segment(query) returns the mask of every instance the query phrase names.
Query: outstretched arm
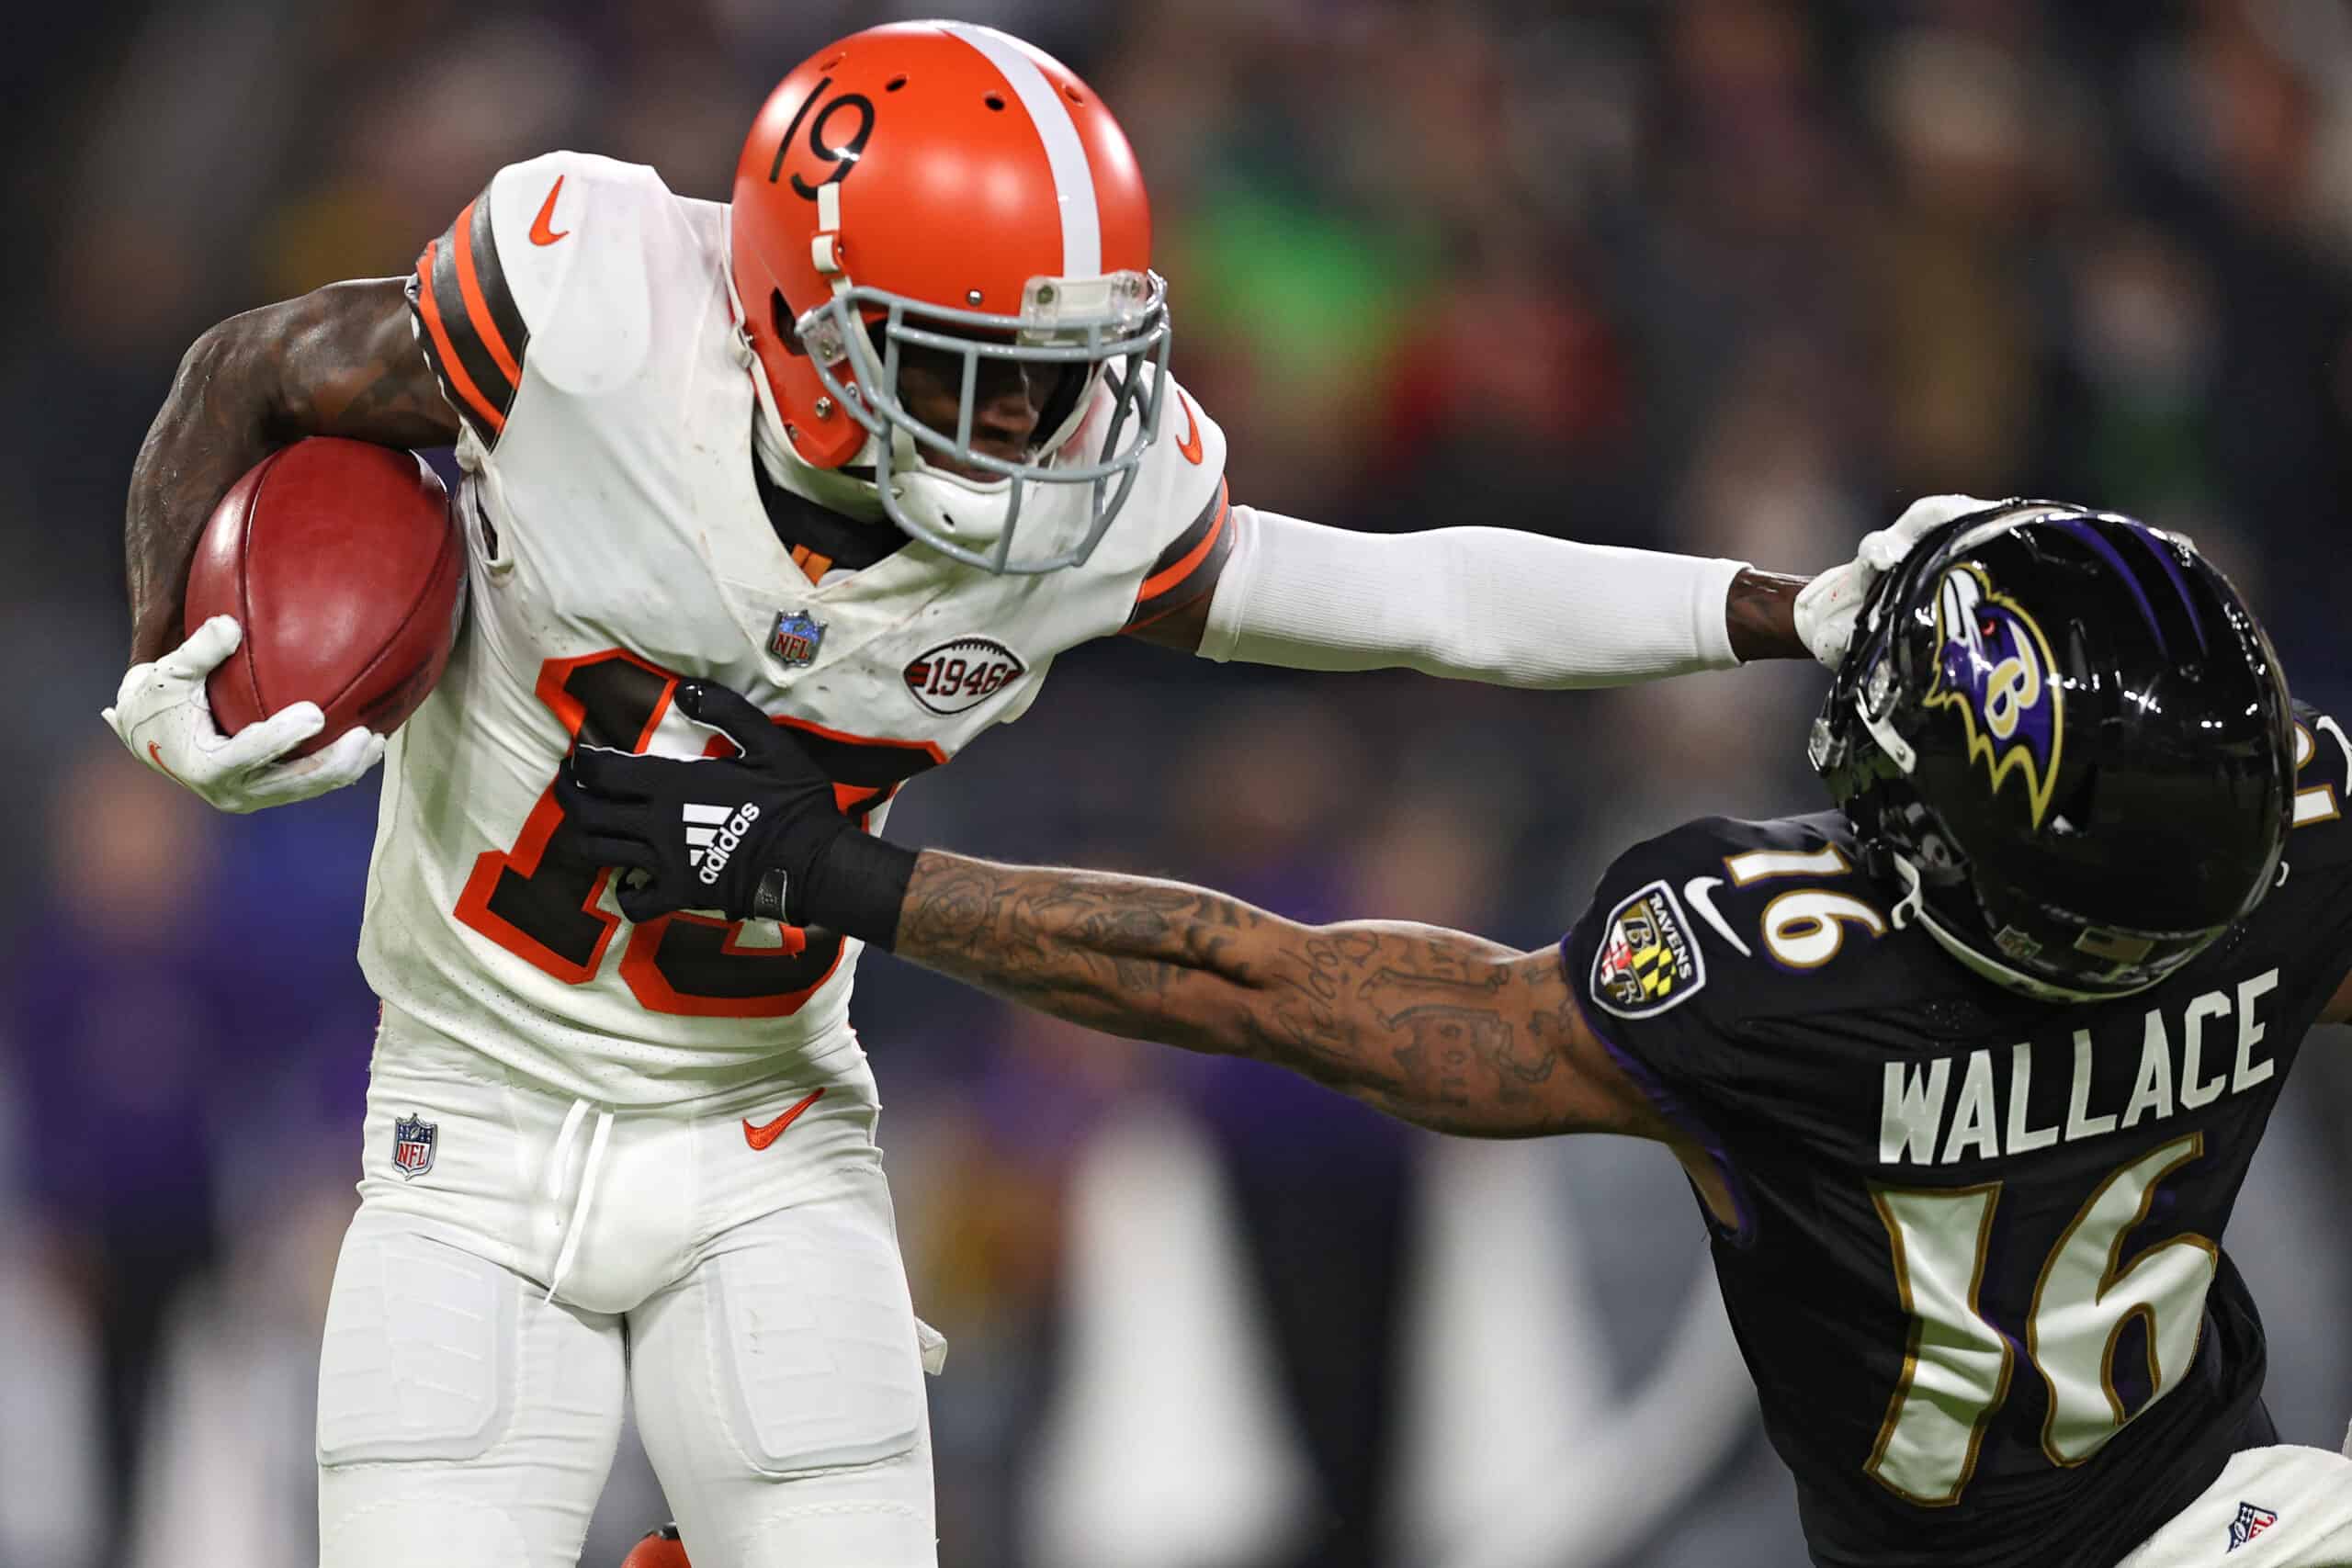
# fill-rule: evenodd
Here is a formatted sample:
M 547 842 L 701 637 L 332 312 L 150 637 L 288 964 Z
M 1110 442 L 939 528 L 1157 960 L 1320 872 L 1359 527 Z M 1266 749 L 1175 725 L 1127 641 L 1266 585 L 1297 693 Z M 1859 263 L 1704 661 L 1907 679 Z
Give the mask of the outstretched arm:
M 1598 1130 L 1658 1135 L 1648 1107 L 1623 1078 L 1581 1019 L 1555 952 L 1519 953 L 1470 934 L 1396 921 L 1307 927 L 1202 887 L 1092 871 L 1011 866 L 927 850 L 917 858 L 900 911 L 894 950 L 899 956 L 1035 1010 L 1109 1032 L 1279 1065 L 1364 1100 L 1390 1114 L 1445 1132 L 1498 1138 Z
M 1139 616 L 1130 635 L 1209 658 L 1330 671 L 1401 667 L 1441 677 L 1546 689 L 1623 684 L 1764 659 L 1807 657 L 1793 613 L 1804 579 L 1754 571 L 1742 563 L 1577 543 L 1512 529 L 1464 525 L 1401 535 L 1363 534 L 1235 504 L 1213 549 L 1185 579 L 1179 607 Z
M 156 660 L 181 640 L 181 605 L 198 537 L 213 507 L 243 473 L 277 447 L 311 434 L 338 435 L 408 447 L 443 446 L 457 440 L 458 424 L 415 343 L 400 278 L 344 282 L 226 320 L 205 333 L 187 353 L 133 467 L 126 513 L 126 566 L 133 628 L 132 664 Z
M 591 863 L 625 868 L 618 897 L 623 914 L 640 921 L 685 907 L 829 928 L 1038 1010 L 1110 1032 L 1274 1063 L 1352 1094 L 1390 1113 L 1442 1131 L 1496 1138 L 1606 1131 L 1678 1141 L 1585 1021 L 1556 952 L 1523 953 L 1459 931 L 1393 921 L 1307 927 L 1207 889 L 1112 873 L 1006 865 L 889 844 L 859 831 L 841 814 L 831 784 L 796 738 L 737 694 L 704 682 L 684 682 L 672 696 L 675 712 L 729 736 L 740 754 L 691 761 L 577 746 L 557 778 L 556 798 Z M 736 841 L 724 860 L 705 859 L 676 823 L 726 819 Z
M 1627 684 L 1764 659 L 1813 657 L 1834 670 L 1842 660 L 1869 587 L 1934 525 L 1990 503 L 1960 495 L 1924 498 L 1887 528 L 1864 536 L 1853 559 L 1811 580 L 1757 571 L 1740 562 L 1588 545 L 1503 528 L 1464 526 L 1391 536 L 1361 534 L 1237 505 L 1224 517 L 1222 491 L 1217 513 L 1170 547 L 1173 562 L 1149 578 L 1128 635 L 1208 657 L 1329 671 L 1400 667 L 1444 677 L 1544 689 Z

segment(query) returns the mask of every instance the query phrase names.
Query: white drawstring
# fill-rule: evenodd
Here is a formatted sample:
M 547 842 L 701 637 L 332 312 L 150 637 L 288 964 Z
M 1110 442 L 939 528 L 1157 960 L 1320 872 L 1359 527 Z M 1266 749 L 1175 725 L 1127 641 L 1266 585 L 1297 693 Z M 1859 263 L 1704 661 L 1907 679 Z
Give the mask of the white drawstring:
M 548 1197 L 551 1201 L 560 1197 L 563 1177 L 571 1144 L 580 1124 L 592 1107 L 586 1100 L 575 1100 L 567 1114 L 547 1169 Z
M 559 1288 L 572 1264 L 592 1207 L 594 1192 L 616 1113 L 609 1110 L 599 1111 L 563 1241 L 549 1279 L 546 1300 L 553 1302 Z M 575 1100 L 567 1114 L 548 1164 L 547 1197 L 551 1201 L 560 1199 L 570 1150 L 581 1124 L 592 1107 L 586 1100 Z

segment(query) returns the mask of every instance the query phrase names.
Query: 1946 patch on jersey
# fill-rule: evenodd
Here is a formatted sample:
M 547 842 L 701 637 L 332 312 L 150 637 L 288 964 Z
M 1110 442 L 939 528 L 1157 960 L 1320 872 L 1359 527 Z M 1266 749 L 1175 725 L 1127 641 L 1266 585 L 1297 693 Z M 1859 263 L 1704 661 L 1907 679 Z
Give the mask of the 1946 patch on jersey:
M 1590 989 L 1594 999 L 1609 1011 L 1625 1018 L 1648 1016 L 1664 1010 L 1694 995 L 1704 984 L 1703 958 L 1682 908 L 1664 880 L 1651 883 L 1618 905 L 1611 913 L 1596 954 Z
M 934 647 L 908 663 L 903 672 L 909 690 L 919 703 L 933 713 L 950 716 L 978 705 L 1028 672 L 1025 663 L 1011 649 L 994 638 L 974 635 L 956 638 Z

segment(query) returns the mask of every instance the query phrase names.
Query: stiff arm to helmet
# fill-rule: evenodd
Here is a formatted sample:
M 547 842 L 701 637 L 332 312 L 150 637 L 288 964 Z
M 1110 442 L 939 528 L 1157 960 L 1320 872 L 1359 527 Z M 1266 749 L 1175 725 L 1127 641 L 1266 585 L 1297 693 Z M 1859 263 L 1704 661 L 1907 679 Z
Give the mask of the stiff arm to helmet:
M 2233 585 L 2184 540 L 2113 513 L 2045 502 L 2010 502 L 1953 519 L 1925 538 L 1875 589 L 1815 729 L 1810 755 L 1879 871 L 1903 891 L 1898 919 L 1917 919 L 1958 962 L 2009 988 L 2057 1001 L 2097 1000 L 2153 987 L 2249 913 L 2271 886 L 2292 818 L 2293 736 L 2290 700 L 2274 649 Z
M 1361 534 L 1237 504 L 1232 510 L 1233 552 L 1209 605 L 1200 652 L 1204 657 L 1320 671 L 1407 667 L 1432 675 L 1532 688 L 1559 689 L 1626 683 L 1736 665 L 1726 618 L 1727 592 L 1746 563 L 1573 543 L 1517 530 L 1468 526 L 1391 536 Z
M 1904 561 L 1919 540 L 1957 517 L 1988 510 L 1997 503 L 1963 494 L 1928 495 L 1910 504 L 1890 527 L 1865 534 L 1852 560 L 1816 576 L 1798 593 L 1792 611 L 1797 636 L 1818 660 L 1834 671 L 1842 664 L 1855 637 L 1863 607 L 1873 587 Z
M 1057 61 L 1010 35 L 957 22 L 916 22 L 865 28 L 818 51 L 780 83 L 748 134 L 733 186 L 729 240 L 731 299 L 752 356 L 767 446 L 812 474 L 855 476 L 876 510 L 936 552 L 991 572 L 1031 574 L 1085 565 L 1120 516 L 1153 492 L 1137 479 L 1173 420 L 1166 288 L 1150 268 L 1149 202 L 1124 133 L 1094 92 Z M 1462 531 L 1397 542 L 1363 540 L 1238 508 L 1209 655 L 1331 670 L 1396 665 L 1541 687 L 1609 683 L 1733 663 L 1724 604 L 1735 565 L 1582 549 L 1528 536 Z M 1051 387 L 1030 450 L 1014 459 L 975 446 L 976 390 L 984 362 L 1013 362 Z M 954 423 L 935 429 L 904 407 L 896 386 L 902 350 L 960 362 L 962 392 Z
M 1204 657 L 1321 671 L 1405 667 L 1436 676 L 1545 690 L 1623 684 L 1733 666 L 1741 660 L 1731 640 L 1729 602 L 1747 563 L 1576 543 L 1522 531 L 1464 525 L 1403 535 L 1363 535 L 1237 504 L 1232 510 L 1231 552 L 1204 619 L 1198 650 Z M 1992 504 L 1962 495 L 1924 497 L 1888 527 L 1865 536 L 1854 558 L 1814 579 L 1793 599 L 1793 633 L 1805 650 L 1834 670 L 1843 661 L 1869 590 L 1903 561 L 1918 539 L 1954 517 Z

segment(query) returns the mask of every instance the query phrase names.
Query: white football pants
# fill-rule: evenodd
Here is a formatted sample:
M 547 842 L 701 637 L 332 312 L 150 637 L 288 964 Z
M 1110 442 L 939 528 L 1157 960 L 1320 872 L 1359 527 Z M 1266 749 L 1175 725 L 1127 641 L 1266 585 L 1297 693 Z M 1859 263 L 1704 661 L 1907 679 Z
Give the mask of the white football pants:
M 874 1133 L 877 1109 L 871 1074 L 854 1055 L 817 1079 L 751 1086 L 684 1111 L 602 1111 L 539 1092 L 389 1010 L 370 1084 L 361 1207 L 346 1235 L 330 1301 L 321 1368 L 317 1436 L 322 1568 L 572 1568 L 619 1438 L 626 1385 L 644 1442 L 696 1568 L 933 1568 L 936 1561 L 927 1411 L 914 1319 Z M 410 1137 L 396 1162 L 396 1122 Z
M 2211 1487 L 2177 1515 L 2123 1562 L 2120 1568 L 2198 1568 L 2225 1564 L 2230 1568 L 2346 1568 L 2352 1563 L 2352 1458 L 2314 1448 L 2282 1445 L 2245 1450 L 2234 1456 Z

